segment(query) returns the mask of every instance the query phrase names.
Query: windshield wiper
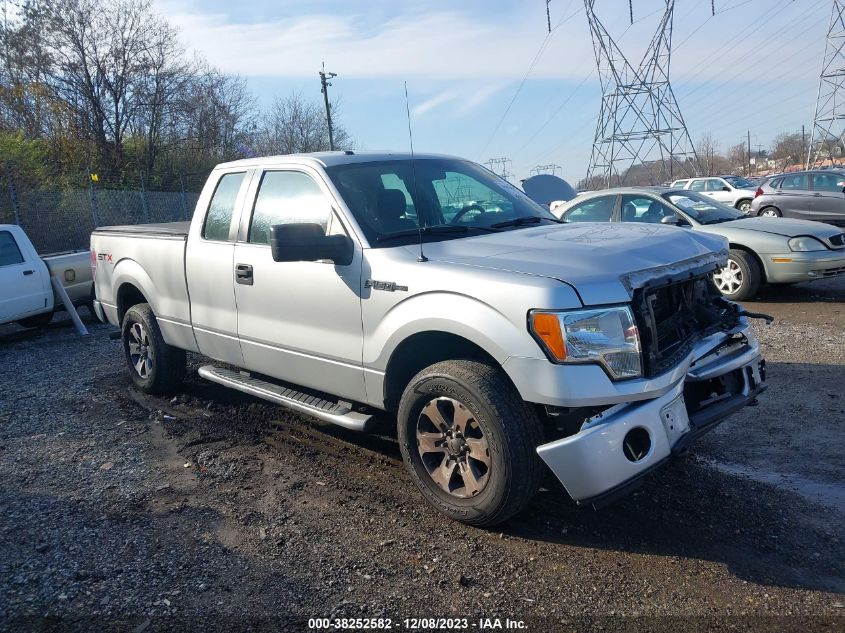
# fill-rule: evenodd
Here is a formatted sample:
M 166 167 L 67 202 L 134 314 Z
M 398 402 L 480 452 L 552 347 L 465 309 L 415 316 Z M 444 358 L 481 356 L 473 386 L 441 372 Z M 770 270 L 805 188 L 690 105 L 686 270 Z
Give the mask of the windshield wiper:
M 564 223 L 559 219 L 537 216 L 524 216 L 501 222 L 490 225 L 493 228 L 501 228 L 526 225 L 531 224 L 537 224 L 544 220 L 552 221 L 556 223 Z
M 417 229 L 406 229 L 388 234 L 378 235 L 376 241 L 386 241 L 403 237 L 420 235 L 420 233 L 424 235 L 438 234 L 461 233 L 468 232 L 470 227 L 462 225 L 435 225 L 433 226 L 428 226 Z

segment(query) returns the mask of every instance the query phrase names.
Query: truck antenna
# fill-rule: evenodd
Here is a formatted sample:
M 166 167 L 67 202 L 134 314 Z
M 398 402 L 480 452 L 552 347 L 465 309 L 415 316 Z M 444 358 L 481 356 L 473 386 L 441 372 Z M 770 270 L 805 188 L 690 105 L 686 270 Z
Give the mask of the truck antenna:
M 406 107 L 409 134 L 411 157 L 412 174 L 413 184 L 413 196 L 415 207 L 419 199 L 416 175 L 412 132 L 407 85 L 407 80 L 404 84 Z M 424 255 L 423 249 L 422 228 L 419 223 L 421 218 L 417 211 L 417 218 L 419 241 L 419 255 L 417 259 L 418 262 L 426 262 L 430 260 Z

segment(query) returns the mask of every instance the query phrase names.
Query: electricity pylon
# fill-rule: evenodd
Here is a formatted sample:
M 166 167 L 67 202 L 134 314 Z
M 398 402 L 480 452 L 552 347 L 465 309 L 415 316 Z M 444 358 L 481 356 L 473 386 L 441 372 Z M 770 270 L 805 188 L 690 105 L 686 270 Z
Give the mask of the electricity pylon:
M 640 183 L 647 179 L 653 184 L 699 173 L 698 158 L 669 81 L 674 0 L 665 0 L 665 10 L 650 44 L 638 66 L 632 65 L 594 12 L 595 0 L 585 0 L 585 7 L 593 42 L 602 91 L 602 100 L 587 177 L 587 182 L 597 177 L 606 186 L 620 185 L 635 178 Z
M 815 116 L 807 158 L 807 164 L 811 168 L 820 164 L 825 156 L 833 158 L 833 145 L 839 146 L 841 155 L 845 155 L 845 132 L 841 123 L 845 117 L 845 2 L 841 0 L 833 0 L 831 18 L 828 30 L 824 58 L 820 77 Z

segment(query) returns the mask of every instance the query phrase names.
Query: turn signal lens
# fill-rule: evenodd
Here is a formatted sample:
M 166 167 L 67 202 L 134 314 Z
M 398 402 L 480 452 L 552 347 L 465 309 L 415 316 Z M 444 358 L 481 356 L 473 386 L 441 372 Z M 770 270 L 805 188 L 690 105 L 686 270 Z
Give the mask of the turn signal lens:
M 559 314 L 536 312 L 531 314 L 531 328 L 534 333 L 543 343 L 551 355 L 558 361 L 562 361 L 566 359 L 566 346 L 562 334 L 560 325 Z

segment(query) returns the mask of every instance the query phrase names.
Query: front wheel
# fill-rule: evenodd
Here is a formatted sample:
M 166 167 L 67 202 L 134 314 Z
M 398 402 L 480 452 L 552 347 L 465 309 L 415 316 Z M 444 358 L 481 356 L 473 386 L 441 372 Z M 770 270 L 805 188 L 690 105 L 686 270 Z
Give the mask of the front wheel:
M 738 249 L 731 249 L 726 266 L 715 273 L 712 278 L 720 292 L 729 300 L 740 301 L 753 297 L 757 292 L 761 283 L 761 271 L 757 260 L 748 252 Z
M 122 323 L 122 340 L 126 359 L 129 366 L 131 379 L 137 388 L 149 394 L 162 394 L 172 391 L 184 377 L 186 370 L 186 351 L 168 345 L 163 338 L 153 311 L 147 303 L 131 306 L 124 316 Z
M 445 515 L 462 522 L 477 526 L 492 526 L 506 520 L 523 509 L 539 488 L 543 470 L 535 448 L 542 442 L 542 426 L 536 412 L 524 402 L 501 369 L 479 361 L 455 360 L 437 363 L 423 370 L 412 379 L 401 398 L 397 419 L 400 448 L 408 471 L 427 501 Z

